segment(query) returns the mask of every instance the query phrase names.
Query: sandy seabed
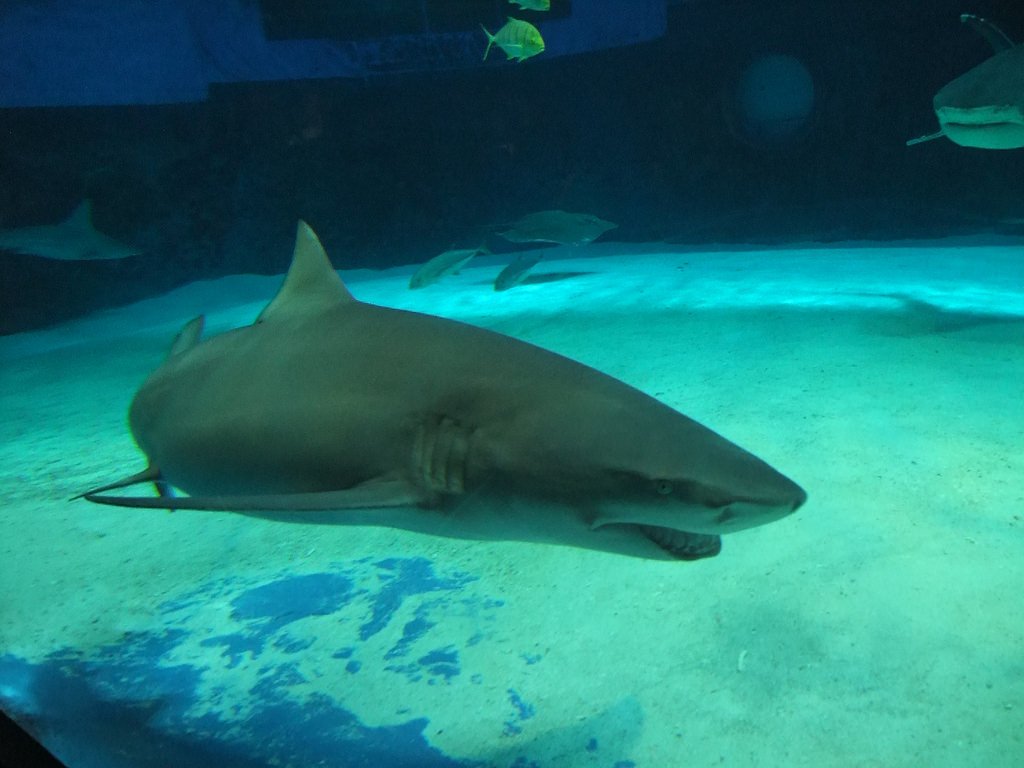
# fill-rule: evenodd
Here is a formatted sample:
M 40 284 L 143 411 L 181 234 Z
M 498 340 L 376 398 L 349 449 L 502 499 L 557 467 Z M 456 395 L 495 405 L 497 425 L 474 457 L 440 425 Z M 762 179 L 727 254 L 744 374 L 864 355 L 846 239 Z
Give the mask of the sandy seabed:
M 875 243 L 765 251 L 682 251 L 609 243 L 574 252 L 553 251 L 525 284 L 499 294 L 489 287 L 500 266 L 487 260 L 420 292 L 405 289 L 412 268 L 343 274 L 356 298 L 473 322 L 558 351 L 631 383 L 737 442 L 803 484 L 811 500 L 793 517 L 727 537 L 719 557 L 695 562 L 663 562 L 553 545 L 446 539 L 386 528 L 296 524 L 223 513 L 131 511 L 67 501 L 73 494 L 143 466 L 124 423 L 128 403 L 183 321 L 206 310 L 212 332 L 251 322 L 280 279 L 241 277 L 191 285 L 172 294 L 49 330 L 0 339 L 0 581 L 0 654 L 35 665 L 60 653 L 107 655 L 127 638 L 173 626 L 184 638 L 154 663 L 200 669 L 191 715 L 244 720 L 260 707 L 261 684 L 301 706 L 320 694 L 374 728 L 426 718 L 422 739 L 451 759 L 524 766 L 1011 766 L 1024 764 L 1024 254 L 1021 244 L 932 243 L 901 246 Z M 260 613 L 267 641 L 240 648 L 215 642 L 246 614 L 238 594 L 257 585 L 327 573 L 345 573 L 349 599 L 281 622 Z M 383 587 L 381 557 L 430 568 L 430 577 L 382 609 Z M 0 676 L 0 703 L 16 711 L 40 708 L 28 686 Z M 294 675 L 265 678 L 285 663 Z

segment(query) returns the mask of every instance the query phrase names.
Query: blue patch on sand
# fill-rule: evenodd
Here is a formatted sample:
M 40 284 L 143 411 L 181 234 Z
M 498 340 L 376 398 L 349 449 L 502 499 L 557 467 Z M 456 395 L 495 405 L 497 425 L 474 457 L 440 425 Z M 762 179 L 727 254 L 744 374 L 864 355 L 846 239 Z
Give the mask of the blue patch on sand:
M 229 659 L 229 669 L 238 666 L 247 654 L 254 657 L 263 652 L 267 643 L 281 628 L 306 617 L 329 615 L 347 606 L 357 593 L 351 579 L 335 573 L 315 573 L 296 576 L 289 576 L 244 590 L 231 600 L 231 618 L 240 626 L 237 632 L 205 638 L 201 643 L 204 647 L 222 646 Z M 315 642 L 315 638 L 302 640 L 275 638 L 275 647 L 294 653 L 309 647 Z M 162 607 L 164 615 L 179 612 L 193 604 L 194 600 L 177 600 Z M 208 586 L 209 591 L 214 594 L 224 591 L 231 582 Z
M 470 766 L 474 763 L 449 758 L 430 745 L 422 735 L 429 721 L 409 708 L 409 721 L 395 726 L 376 728 L 363 725 L 356 715 L 316 689 L 317 680 L 302 663 L 304 653 L 317 653 L 324 667 L 314 673 L 335 680 L 372 664 L 429 684 L 445 684 L 463 672 L 457 645 L 436 645 L 410 659 L 415 645 L 427 639 L 456 599 L 459 612 L 489 623 L 501 601 L 460 593 L 476 577 L 463 573 L 437 575 L 431 562 L 421 557 L 340 562 L 332 572 L 287 575 L 256 585 L 239 576 L 207 582 L 182 597 L 158 606 L 160 624 L 155 631 L 126 634 L 119 642 L 87 652 L 68 648 L 34 664 L 13 655 L 0 656 L 0 706 L 42 735 L 44 743 L 69 763 L 86 768 L 213 764 L 221 768 L 247 768 L 271 764 L 316 765 Z M 384 630 L 400 611 L 409 617 L 391 648 L 370 656 L 361 642 Z M 257 679 L 243 682 L 243 701 L 220 700 L 239 687 L 241 666 Z M 514 694 L 517 722 L 532 715 L 532 708 Z M 195 651 L 199 646 L 221 649 L 223 658 L 210 660 Z M 306 619 L 301 631 L 285 629 Z M 483 643 L 488 635 L 478 633 L 470 639 Z M 402 666 L 390 667 L 387 660 L 404 660 Z M 222 627 L 218 634 L 209 634 L 209 626 Z
M 503 734 L 508 736 L 517 735 L 523 731 L 520 723 L 531 718 L 535 715 L 535 707 L 523 699 L 518 692 L 513 689 L 508 689 L 509 700 L 515 710 L 515 714 L 512 719 L 505 721 L 504 726 Z
M 417 665 L 421 668 L 426 670 L 432 678 L 442 678 L 446 683 L 461 673 L 461 669 L 458 651 L 452 645 L 445 648 L 434 650 L 417 659 Z M 431 678 L 430 683 L 437 682 Z
M 457 591 L 470 582 L 474 581 L 476 577 L 466 574 L 459 574 L 446 578 L 438 577 L 434 572 L 431 562 L 423 558 L 413 558 L 405 559 L 389 558 L 378 561 L 374 564 L 381 572 L 377 575 L 383 585 L 373 602 L 371 618 L 360 626 L 360 639 L 365 641 L 382 630 L 390 621 L 407 597 L 438 591 Z
M 238 620 L 260 620 L 263 633 L 271 634 L 288 624 L 304 617 L 334 613 L 350 600 L 354 591 L 351 580 L 343 576 L 330 573 L 317 573 L 284 578 L 247 590 L 232 601 L 232 618 Z

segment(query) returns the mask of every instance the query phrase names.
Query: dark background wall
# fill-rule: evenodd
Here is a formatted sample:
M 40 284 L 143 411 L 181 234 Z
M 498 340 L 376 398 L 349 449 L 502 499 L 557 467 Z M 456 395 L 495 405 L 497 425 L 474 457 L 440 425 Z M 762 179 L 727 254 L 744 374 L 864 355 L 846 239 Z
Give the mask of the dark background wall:
M 617 239 L 689 242 L 780 242 L 815 239 L 928 237 L 981 232 L 1021 233 L 1024 216 L 1024 150 L 998 152 L 961 148 L 943 139 L 908 149 L 905 140 L 937 129 L 930 101 L 938 88 L 991 55 L 989 45 L 959 22 L 959 13 L 972 12 L 996 20 L 1015 40 L 1024 40 L 1024 6 L 1017 0 L 965 3 L 951 0 L 726 0 L 671 4 L 668 36 L 652 44 L 560 59 L 536 58 L 523 64 L 367 81 L 330 81 L 224 86 L 203 103 L 170 107 L 0 110 L 0 228 L 52 222 L 64 217 L 84 197 L 92 198 L 97 229 L 146 249 L 144 255 L 117 262 L 56 262 L 0 252 L 0 333 L 56 322 L 97 307 L 126 302 L 193 280 L 240 272 L 281 273 L 287 265 L 296 218 L 310 220 L 339 267 L 376 267 L 424 260 L 446 248 L 478 244 L 493 227 L 544 207 L 588 211 L 619 223 Z M 797 139 L 777 147 L 740 135 L 728 107 L 738 73 L 755 57 L 772 51 L 799 57 L 816 79 L 815 115 Z

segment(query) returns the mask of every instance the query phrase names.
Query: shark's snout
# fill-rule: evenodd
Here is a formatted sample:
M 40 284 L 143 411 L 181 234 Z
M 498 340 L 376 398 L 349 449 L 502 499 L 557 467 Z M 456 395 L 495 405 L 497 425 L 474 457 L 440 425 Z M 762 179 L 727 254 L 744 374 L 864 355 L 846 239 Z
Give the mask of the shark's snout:
M 693 530 L 708 533 L 727 533 L 765 524 L 789 515 L 801 507 L 807 501 L 807 493 L 801 486 L 757 458 L 744 452 L 736 455 L 736 462 L 731 465 L 734 473 L 726 483 L 725 478 L 718 478 L 715 487 L 693 495 L 692 500 L 705 507 L 703 513 L 698 512 Z
M 772 470 L 774 477 L 770 487 L 757 501 L 761 505 L 782 510 L 787 514 L 794 512 L 802 506 L 807 500 L 807 494 L 804 489 L 784 475 Z
M 792 502 L 790 512 L 795 512 L 806 502 L 808 497 L 806 491 L 794 483 L 795 491 L 792 496 Z
M 723 443 L 718 452 L 708 456 L 709 462 L 704 467 L 704 475 L 708 484 L 717 489 L 729 507 L 738 502 L 748 507 L 762 509 L 764 514 L 779 516 L 792 513 L 806 502 L 807 494 L 801 486 L 760 458 L 732 444 Z
M 802 487 L 788 477 L 771 468 L 772 479 L 770 483 L 765 486 L 765 492 L 759 501 L 762 505 L 783 510 L 785 514 L 789 514 L 800 508 L 807 500 L 807 493 Z

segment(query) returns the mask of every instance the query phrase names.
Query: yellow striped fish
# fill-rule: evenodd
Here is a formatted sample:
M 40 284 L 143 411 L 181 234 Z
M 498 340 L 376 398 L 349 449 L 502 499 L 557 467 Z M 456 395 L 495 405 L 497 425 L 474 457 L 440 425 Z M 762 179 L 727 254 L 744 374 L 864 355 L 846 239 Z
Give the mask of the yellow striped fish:
M 520 62 L 544 51 L 545 45 L 538 29 L 527 22 L 509 17 L 506 24 L 493 35 L 485 28 L 481 26 L 488 39 L 488 44 L 482 59 L 486 60 L 492 45 L 496 45 L 505 52 L 508 60 L 514 59 Z

